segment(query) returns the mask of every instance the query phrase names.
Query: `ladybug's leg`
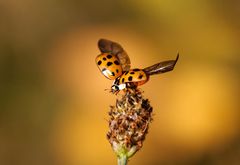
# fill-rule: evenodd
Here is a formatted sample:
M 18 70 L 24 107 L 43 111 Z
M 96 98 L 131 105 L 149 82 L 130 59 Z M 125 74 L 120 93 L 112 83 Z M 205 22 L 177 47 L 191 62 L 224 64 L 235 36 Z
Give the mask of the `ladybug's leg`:
M 137 84 L 132 82 L 127 82 L 126 85 L 126 89 L 136 89 L 137 88 Z
M 119 90 L 114 92 L 112 93 L 116 95 L 120 92 Z

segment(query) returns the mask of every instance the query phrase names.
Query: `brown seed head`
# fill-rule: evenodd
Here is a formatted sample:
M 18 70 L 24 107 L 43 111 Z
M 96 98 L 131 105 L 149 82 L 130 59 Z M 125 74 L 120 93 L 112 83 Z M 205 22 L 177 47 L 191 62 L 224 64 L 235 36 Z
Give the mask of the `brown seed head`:
M 149 124 L 152 120 L 152 108 L 149 103 L 148 99 L 144 99 L 142 96 L 142 92 L 138 89 L 128 89 L 120 93 L 118 93 L 116 102 L 116 106 L 110 106 L 110 110 L 109 115 L 110 116 L 109 123 L 109 130 L 107 134 L 107 138 L 112 146 L 113 150 L 119 155 L 124 153 L 130 157 L 139 150 L 142 146 L 146 135 L 148 131 Z

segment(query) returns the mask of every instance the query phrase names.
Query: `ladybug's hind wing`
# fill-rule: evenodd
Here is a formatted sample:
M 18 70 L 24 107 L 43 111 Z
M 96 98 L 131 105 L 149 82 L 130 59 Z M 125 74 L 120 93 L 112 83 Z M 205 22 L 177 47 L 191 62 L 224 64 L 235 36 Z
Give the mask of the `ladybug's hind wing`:
M 153 65 L 149 67 L 143 69 L 146 74 L 149 75 L 159 74 L 167 72 L 173 70 L 176 63 L 177 63 L 179 56 L 179 54 L 178 54 L 175 60 L 170 60 L 161 62 Z
M 98 42 L 98 46 L 101 52 L 104 53 L 111 53 L 112 55 L 116 55 L 119 60 L 122 67 L 123 71 L 128 71 L 130 69 L 130 65 L 131 65 L 130 59 L 126 52 L 122 47 L 121 45 L 115 42 L 105 39 L 100 39 Z
M 113 54 L 114 55 L 115 55 L 123 51 L 124 51 L 120 44 L 117 43 L 106 39 L 99 39 L 98 44 L 98 46 L 101 52 L 104 53 L 109 53 L 109 52 Z

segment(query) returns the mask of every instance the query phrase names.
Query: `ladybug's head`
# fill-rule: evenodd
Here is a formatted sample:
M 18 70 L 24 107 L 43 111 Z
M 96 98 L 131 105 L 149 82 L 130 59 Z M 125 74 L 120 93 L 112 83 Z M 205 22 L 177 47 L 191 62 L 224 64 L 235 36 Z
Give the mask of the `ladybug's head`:
M 115 93 L 119 91 L 119 89 L 118 85 L 112 85 L 111 88 L 111 93 Z
M 114 93 L 115 93 L 126 88 L 126 84 L 122 84 L 118 85 L 113 84 L 111 88 L 111 92 Z
M 118 77 L 118 78 L 114 80 L 113 85 L 111 87 L 111 92 L 114 93 L 119 92 L 117 91 L 122 90 L 126 88 L 126 84 L 125 83 L 121 84 L 120 83 L 119 81 L 120 77 Z

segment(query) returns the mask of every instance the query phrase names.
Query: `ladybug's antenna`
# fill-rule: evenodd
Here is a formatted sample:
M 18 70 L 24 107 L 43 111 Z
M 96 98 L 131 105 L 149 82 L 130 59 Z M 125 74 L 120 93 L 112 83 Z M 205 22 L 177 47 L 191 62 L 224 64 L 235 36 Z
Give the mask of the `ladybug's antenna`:
M 104 91 L 111 91 L 111 89 L 104 89 Z

